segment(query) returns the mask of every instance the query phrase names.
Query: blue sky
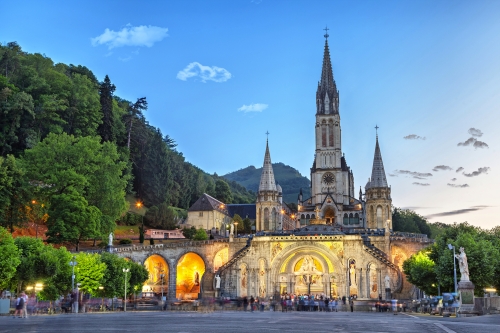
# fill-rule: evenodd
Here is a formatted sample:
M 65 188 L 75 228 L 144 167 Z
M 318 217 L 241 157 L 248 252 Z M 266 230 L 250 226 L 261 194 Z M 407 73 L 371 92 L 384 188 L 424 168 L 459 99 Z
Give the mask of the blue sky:
M 500 139 L 498 128 L 500 99 L 500 1 L 272 1 L 268 0 L 194 1 L 0 1 L 2 16 L 1 43 L 17 41 L 26 52 L 46 54 L 56 62 L 88 66 L 101 81 L 107 73 L 117 88 L 116 95 L 132 101 L 146 95 L 149 105 L 146 116 L 150 123 L 175 139 L 187 160 L 210 173 L 224 174 L 251 165 L 262 166 L 267 130 L 272 160 L 293 166 L 308 177 L 314 154 L 314 123 L 316 86 L 320 76 L 324 42 L 324 27 L 328 25 L 330 49 L 335 79 L 339 90 L 343 150 L 354 173 L 356 186 L 364 186 L 370 174 L 375 142 L 375 124 L 379 126 L 379 139 L 395 206 L 412 208 L 432 221 L 451 223 L 465 221 L 485 227 L 498 225 L 497 189 L 500 184 L 498 143 Z

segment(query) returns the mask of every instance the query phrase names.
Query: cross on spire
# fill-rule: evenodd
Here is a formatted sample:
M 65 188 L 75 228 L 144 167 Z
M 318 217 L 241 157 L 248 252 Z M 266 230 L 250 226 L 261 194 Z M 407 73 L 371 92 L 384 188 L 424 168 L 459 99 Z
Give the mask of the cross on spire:
M 379 129 L 378 125 L 375 126 L 376 132 L 377 137 L 378 135 L 378 127 Z
M 270 133 L 267 131 L 265 132 L 267 133 L 265 133 L 267 137 L 266 141 L 267 139 L 268 141 L 268 137 Z
M 325 29 L 322 30 L 326 30 L 324 31 L 326 32 L 324 36 L 326 39 L 329 37 L 328 32 L 328 30 L 331 30 L 327 28 L 327 27 L 326 25 Z

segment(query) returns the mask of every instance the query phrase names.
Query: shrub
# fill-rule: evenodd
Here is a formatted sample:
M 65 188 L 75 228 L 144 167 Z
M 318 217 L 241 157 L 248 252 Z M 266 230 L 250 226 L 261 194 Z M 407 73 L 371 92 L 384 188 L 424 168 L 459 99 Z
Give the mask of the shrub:
M 125 245 L 132 244 L 132 240 L 128 238 L 123 238 L 125 239 L 121 239 L 119 242 L 120 245 Z

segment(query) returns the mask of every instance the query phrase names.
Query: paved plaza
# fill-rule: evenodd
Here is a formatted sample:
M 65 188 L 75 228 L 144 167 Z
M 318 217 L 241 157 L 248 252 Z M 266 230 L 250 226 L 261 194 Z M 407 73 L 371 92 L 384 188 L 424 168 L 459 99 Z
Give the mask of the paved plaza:
M 229 311 L 225 312 L 199 313 L 193 312 L 133 312 L 54 315 L 46 315 L 32 316 L 27 319 L 12 318 L 4 316 L 0 317 L 0 333 L 13 332 L 69 332 L 73 333 L 122 332 L 173 332 L 184 333 L 239 332 L 355 332 L 372 333 L 391 332 L 420 333 L 424 332 L 441 333 L 465 333 L 478 332 L 493 333 L 500 332 L 500 315 L 496 315 L 468 318 L 450 318 L 432 317 L 428 315 L 409 315 L 401 314 L 395 315 L 391 313 L 347 312 L 327 313 L 323 312 L 243 312 Z

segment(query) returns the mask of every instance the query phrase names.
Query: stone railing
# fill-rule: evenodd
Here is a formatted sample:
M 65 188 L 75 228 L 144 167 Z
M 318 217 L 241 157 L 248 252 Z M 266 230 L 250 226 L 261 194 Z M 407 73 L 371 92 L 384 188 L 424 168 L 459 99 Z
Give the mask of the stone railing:
M 192 240 L 186 241 L 163 244 L 145 245 L 125 245 L 118 247 L 113 248 L 113 252 L 121 252 L 140 251 L 159 250 L 157 249 L 173 248 L 195 246 L 212 245 L 218 243 L 226 243 L 230 241 L 227 239 L 217 239 L 219 240 L 214 240 L 196 241 Z

